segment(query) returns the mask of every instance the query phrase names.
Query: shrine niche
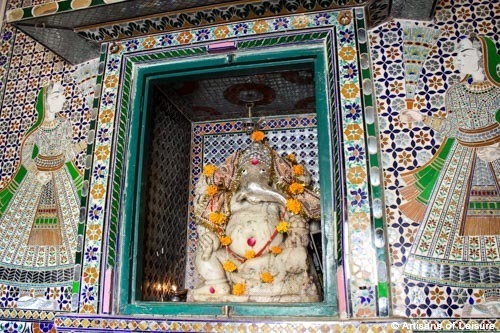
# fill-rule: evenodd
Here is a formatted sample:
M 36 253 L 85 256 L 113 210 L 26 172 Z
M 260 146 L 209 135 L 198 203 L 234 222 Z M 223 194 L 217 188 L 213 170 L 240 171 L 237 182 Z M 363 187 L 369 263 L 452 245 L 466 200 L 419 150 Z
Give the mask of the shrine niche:
M 302 66 L 292 71 L 281 67 L 272 72 L 258 70 L 259 74 L 211 78 L 207 76 L 178 81 L 158 80 L 153 87 L 151 107 L 152 113 L 150 141 L 145 144 L 149 151 L 144 171 L 147 180 L 143 197 L 147 204 L 143 217 L 145 229 L 144 240 L 142 289 L 144 298 L 153 301 L 169 301 L 175 293 L 190 302 L 317 302 L 321 300 L 320 241 L 313 245 L 310 224 L 314 224 L 317 231 L 320 220 L 319 176 L 314 101 L 314 73 L 310 66 Z M 211 133 L 199 133 L 198 128 L 215 128 Z M 166 144 L 165 137 L 173 134 L 177 140 Z M 188 228 L 188 240 L 179 237 Z M 187 208 L 176 213 L 178 205 L 183 205 Z M 304 95 L 313 100 L 303 104 Z M 292 125 L 290 129 L 282 128 L 284 124 Z M 168 191 L 175 186 L 180 191 Z
M 336 264 L 325 259 L 332 249 L 325 248 L 325 228 L 335 228 L 330 215 L 322 211 L 322 206 L 331 199 L 331 192 L 323 195 L 322 186 L 331 187 L 330 167 L 319 163 L 320 149 L 329 149 L 328 139 L 320 145 L 318 137 L 328 124 L 327 106 L 317 111 L 317 102 L 324 106 L 324 88 L 316 84 L 324 73 L 320 64 L 314 63 L 317 49 L 305 53 L 305 59 L 288 64 L 289 52 L 279 56 L 270 64 L 246 60 L 233 66 L 219 65 L 215 69 L 205 70 L 208 60 L 188 66 L 189 70 L 168 74 L 156 74 L 136 87 L 144 97 L 142 104 L 135 104 L 144 110 L 136 119 L 138 123 L 132 126 L 130 137 L 142 137 L 131 151 L 138 159 L 138 170 L 128 170 L 128 183 L 138 205 L 133 214 L 127 213 L 135 222 L 138 229 L 134 243 L 137 259 L 131 281 L 122 281 L 132 286 L 136 300 L 154 306 L 163 314 L 174 301 L 176 308 L 213 313 L 226 303 L 240 304 L 237 313 L 245 313 L 245 304 L 256 302 L 267 304 L 263 309 L 287 304 L 286 311 L 305 316 L 307 304 L 315 303 L 331 314 L 335 292 L 331 275 L 325 268 Z M 157 73 L 162 71 L 149 67 L 146 72 Z M 216 60 L 227 56 L 214 56 Z

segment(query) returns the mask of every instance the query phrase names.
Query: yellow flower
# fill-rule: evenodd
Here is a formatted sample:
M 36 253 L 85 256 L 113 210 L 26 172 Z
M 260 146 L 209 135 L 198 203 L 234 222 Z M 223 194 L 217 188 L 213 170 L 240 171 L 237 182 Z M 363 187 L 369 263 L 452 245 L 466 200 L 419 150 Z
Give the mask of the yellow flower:
M 110 153 L 109 147 L 107 146 L 101 146 L 96 149 L 95 154 L 98 160 L 103 160 L 107 159 Z
M 228 28 L 225 26 L 218 26 L 214 31 L 214 35 L 215 35 L 217 39 L 225 38 L 230 32 Z
M 288 222 L 284 221 L 280 221 L 277 225 L 275 230 L 281 233 L 286 233 L 288 230 Z
M 359 140 L 363 134 L 363 129 L 357 124 L 350 124 L 348 125 L 347 125 L 344 131 L 344 134 L 347 140 Z
M 177 37 L 177 41 L 181 44 L 186 44 L 190 42 L 193 36 L 192 36 L 191 32 L 187 31 L 182 31 Z
M 293 174 L 296 176 L 300 176 L 304 174 L 304 167 L 301 165 L 294 165 L 293 168 Z
M 118 77 L 115 75 L 110 75 L 105 79 L 104 84 L 106 88 L 112 88 L 118 85 Z
M 99 275 L 97 269 L 94 267 L 89 267 L 85 269 L 83 275 L 83 279 L 85 282 L 86 283 L 91 285 L 96 283 Z
M 296 158 L 295 154 L 291 153 L 292 154 L 288 154 L 286 157 L 286 159 L 290 161 L 291 162 L 296 162 Z
M 99 117 L 102 123 L 108 123 L 112 121 L 114 114 L 112 110 L 111 109 L 107 109 L 102 111 Z
M 101 184 L 97 184 L 93 186 L 91 190 L 91 194 L 94 199 L 102 199 L 104 196 L 106 191 L 104 186 Z
M 218 225 L 225 223 L 226 217 L 223 213 L 217 212 L 212 212 L 209 214 L 209 218 L 210 222 L 211 222 Z
M 252 250 L 247 250 L 245 253 L 244 257 L 247 259 L 251 259 L 255 257 L 255 252 Z
M 306 15 L 302 15 L 293 19 L 292 24 L 295 28 L 306 28 L 309 22 L 308 18 Z
M 95 224 L 88 226 L 86 233 L 88 239 L 91 240 L 99 240 L 102 232 L 101 226 L 96 224 Z
M 292 185 L 291 183 L 288 189 L 289 191 L 292 195 L 300 194 L 304 192 L 304 186 L 302 184 L 296 183 L 292 183 Z
M 260 20 L 255 22 L 253 28 L 254 32 L 258 34 L 260 33 L 264 33 L 268 31 L 269 26 L 265 20 Z
M 356 54 L 356 52 L 353 47 L 349 46 L 344 46 L 346 47 L 342 47 L 339 53 L 340 58 L 346 61 L 348 61 L 353 60 Z
M 279 246 L 273 246 L 272 248 L 271 246 L 271 250 L 270 248 L 271 253 L 276 255 L 281 254 L 282 250 Z
M 230 243 L 231 245 L 232 239 L 228 236 L 220 236 L 219 239 L 222 245 L 224 246 L 228 246 Z
M 261 278 L 262 282 L 267 283 L 272 283 L 274 278 L 273 277 L 269 272 L 264 272 L 261 274 Z
M 233 272 L 237 270 L 237 268 L 236 263 L 235 265 L 233 261 L 228 260 L 224 262 L 223 267 L 225 271 L 229 272 Z
M 254 131 L 251 135 L 251 139 L 254 141 L 262 141 L 264 138 L 264 133 L 261 131 Z
M 154 37 L 147 37 L 142 43 L 144 49 L 150 49 L 154 47 L 156 43 L 156 41 Z
M 209 185 L 207 188 L 206 193 L 209 196 L 215 196 L 213 195 L 217 194 L 218 190 L 217 186 L 213 185 Z
M 299 214 L 302 208 L 302 206 L 300 202 L 296 199 L 288 199 L 286 203 L 286 207 L 288 210 L 294 214 Z
M 347 99 L 351 99 L 356 97 L 359 92 L 359 89 L 357 85 L 353 83 L 346 83 L 343 87 L 342 85 L 341 91 L 342 95 Z
M 364 180 L 366 176 L 366 174 L 362 167 L 358 166 L 357 166 L 349 169 L 348 172 L 347 177 L 349 181 L 353 184 L 361 184 Z
M 236 296 L 243 295 L 245 293 L 246 285 L 242 283 L 237 283 L 233 285 L 233 295 L 238 295 Z
M 207 177 L 211 177 L 217 169 L 217 167 L 209 164 L 210 165 L 206 165 L 203 169 L 203 174 Z

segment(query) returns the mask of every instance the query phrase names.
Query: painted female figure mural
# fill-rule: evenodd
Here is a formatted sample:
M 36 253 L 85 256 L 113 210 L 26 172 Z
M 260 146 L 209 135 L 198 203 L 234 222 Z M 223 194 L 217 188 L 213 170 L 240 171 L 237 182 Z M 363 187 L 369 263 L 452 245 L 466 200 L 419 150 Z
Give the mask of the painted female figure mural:
M 500 57 L 493 41 L 485 37 L 472 36 L 458 42 L 456 65 L 465 79 L 447 90 L 445 103 L 447 115 L 445 119 L 426 117 L 414 110 L 406 111 L 401 117 L 404 122 L 422 121 L 446 138 L 435 157 L 425 166 L 402 176 L 407 186 L 401 191 L 407 202 L 399 207 L 406 216 L 421 223 L 405 268 L 405 275 L 421 280 L 448 285 L 480 287 L 495 287 L 499 284 L 497 243 L 500 232 L 500 126 L 498 120 L 498 113 L 500 105 L 500 78 L 497 71 Z
M 37 122 L 26 134 L 22 147 L 22 165 L 10 185 L 0 193 L 1 202 L 0 209 L 0 281 L 6 284 L 20 286 L 22 295 L 23 286 L 34 286 L 40 287 L 39 293 L 51 286 L 71 285 L 76 252 L 82 177 L 72 163 L 73 158 L 84 148 L 73 144 L 73 131 L 69 120 L 58 115 L 62 110 L 66 100 L 61 83 L 53 83 L 41 89 L 36 105 L 38 116 Z M 50 308 L 54 305 L 47 304 L 34 307 Z M 23 307 L 22 298 L 18 307 Z M 36 299 L 39 295 L 35 295 L 29 299 Z M 18 273 L 12 278 L 14 270 Z M 26 306 L 33 307 L 29 301 Z

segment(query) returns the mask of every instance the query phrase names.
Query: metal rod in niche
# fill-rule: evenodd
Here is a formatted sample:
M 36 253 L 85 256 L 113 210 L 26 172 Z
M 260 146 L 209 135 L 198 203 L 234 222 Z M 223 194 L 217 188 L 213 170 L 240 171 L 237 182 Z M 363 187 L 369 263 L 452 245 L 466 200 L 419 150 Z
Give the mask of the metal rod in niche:
M 246 103 L 246 107 L 247 109 L 248 115 L 247 119 L 243 122 L 243 127 L 246 132 L 249 133 L 253 132 L 255 130 L 259 130 L 265 127 L 266 123 L 265 119 L 261 118 L 256 121 L 255 120 L 252 114 L 252 109 L 254 105 L 254 103 Z

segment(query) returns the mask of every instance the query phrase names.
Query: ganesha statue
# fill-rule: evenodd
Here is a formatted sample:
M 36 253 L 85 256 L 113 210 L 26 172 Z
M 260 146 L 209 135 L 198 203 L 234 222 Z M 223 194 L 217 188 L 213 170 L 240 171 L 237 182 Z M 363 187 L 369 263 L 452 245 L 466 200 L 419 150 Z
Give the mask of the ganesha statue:
M 264 133 L 256 130 L 252 135 L 252 143 L 245 149 L 232 154 L 221 166 L 206 165 L 197 185 L 194 205 L 198 237 L 195 259 L 195 266 L 202 284 L 189 292 L 188 299 L 193 301 L 268 302 L 315 302 L 320 300 L 316 274 L 308 255 L 309 233 L 309 222 L 313 219 L 318 219 L 320 214 L 320 200 L 316 192 L 310 189 L 311 177 L 305 167 L 297 162 L 292 154 L 284 158 L 263 142 Z

